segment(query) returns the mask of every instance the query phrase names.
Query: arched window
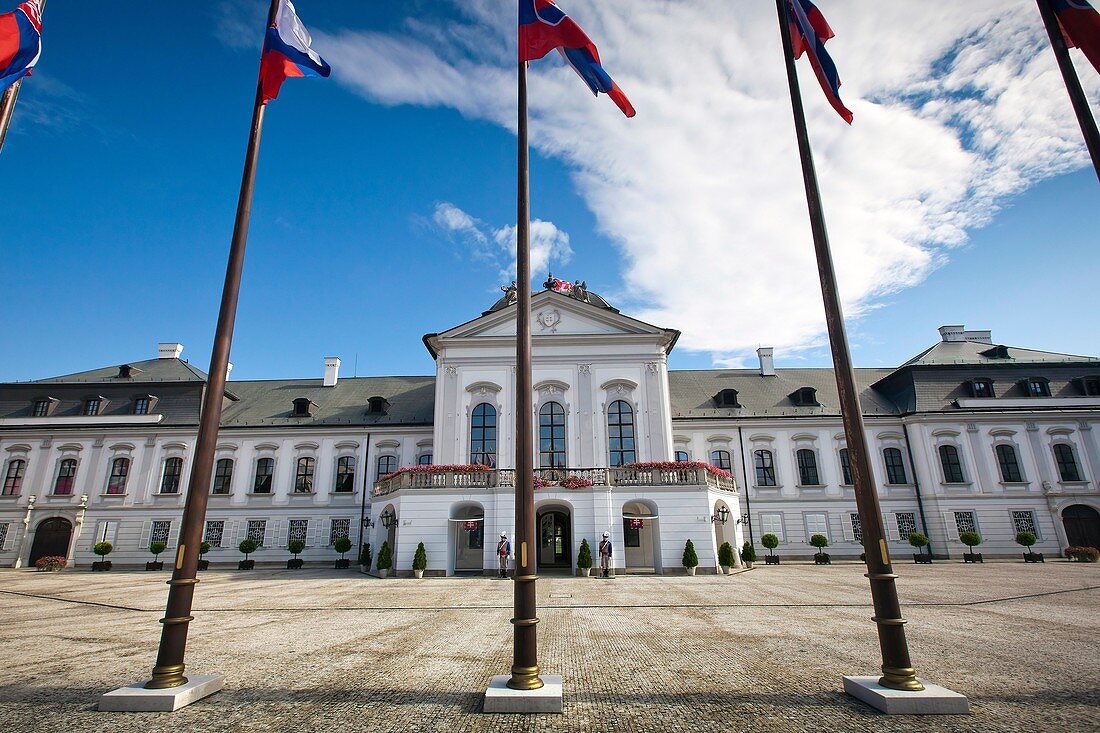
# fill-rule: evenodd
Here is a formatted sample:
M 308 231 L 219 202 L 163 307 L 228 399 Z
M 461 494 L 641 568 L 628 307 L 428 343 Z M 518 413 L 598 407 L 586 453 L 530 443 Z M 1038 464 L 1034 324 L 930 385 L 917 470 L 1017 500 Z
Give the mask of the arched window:
M 174 494 L 179 493 L 183 463 L 183 459 L 179 457 L 169 457 L 164 464 L 164 471 L 162 477 L 160 493 L 165 494 Z
M 998 462 L 1003 482 L 1008 483 L 1016 483 L 1023 482 L 1023 479 L 1016 450 L 1013 445 L 1001 443 L 995 446 L 995 452 Z
M 378 457 L 377 462 L 377 479 L 381 479 L 385 476 L 394 472 L 397 470 L 397 457 L 393 455 L 383 455 Z
M 712 466 L 726 471 L 731 473 L 731 456 L 728 450 L 715 450 L 710 452 L 710 462 Z
M 126 457 L 117 457 L 112 462 L 111 472 L 109 478 L 106 490 L 106 494 L 116 495 L 125 494 L 127 479 L 131 463 L 130 459 Z
M 65 459 L 60 462 L 53 493 L 57 495 L 71 495 L 74 489 L 77 466 L 77 459 Z
M 26 461 L 22 459 L 15 459 L 9 461 L 6 472 L 2 491 L 2 495 L 7 496 L 19 495 L 25 473 L 26 465 Z
M 259 458 L 256 463 L 256 468 L 253 489 L 253 493 L 261 493 L 266 494 L 272 492 L 272 488 L 273 474 L 275 462 L 273 458 Z
M 356 460 L 354 456 L 343 456 L 338 459 L 337 463 L 336 478 L 334 491 L 338 493 L 349 493 L 354 491 L 354 483 Z
M 300 494 L 305 493 L 312 493 L 313 489 L 313 482 L 315 470 L 315 458 L 306 456 L 298 459 L 297 464 L 294 489 L 294 493 Z
M 495 407 L 487 403 L 480 403 L 473 409 L 471 416 L 470 463 L 492 466 L 496 466 L 497 436 L 497 413 Z
M 799 481 L 801 486 L 815 486 L 820 485 L 816 456 L 815 452 L 810 449 L 799 449 L 796 454 L 799 473 Z
M 219 495 L 225 495 L 230 493 L 230 489 L 234 463 L 232 459 L 225 458 L 217 460 L 212 489 L 212 494 Z
M 839 454 L 842 477 L 842 485 L 849 486 L 853 484 L 849 449 L 845 448 L 840 448 Z
M 565 412 L 562 406 L 556 402 L 548 402 L 541 407 L 539 414 L 539 432 L 540 468 L 566 468 L 566 441 Z
M 889 447 L 883 450 L 883 456 L 886 469 L 888 484 L 907 484 L 907 477 L 902 454 L 899 448 Z
M 433 459 L 432 453 L 424 453 L 419 455 L 417 461 L 418 465 L 432 465 Z
M 754 451 L 754 463 L 756 478 L 756 486 L 767 487 L 777 486 L 772 451 L 763 449 Z
M 675 452 L 675 456 L 674 460 L 677 462 L 686 462 L 690 460 L 689 455 L 687 451 L 677 450 Z
M 965 478 L 962 467 L 959 452 L 956 446 L 948 444 L 944 444 L 939 446 L 938 450 L 945 483 L 965 483 Z
M 608 431 L 610 462 L 610 467 L 617 467 L 636 461 L 634 419 L 632 407 L 625 401 L 617 400 L 608 406 Z
M 1066 482 L 1076 482 L 1081 480 L 1081 476 L 1072 446 L 1064 443 L 1060 443 L 1053 446 L 1055 456 L 1061 481 Z

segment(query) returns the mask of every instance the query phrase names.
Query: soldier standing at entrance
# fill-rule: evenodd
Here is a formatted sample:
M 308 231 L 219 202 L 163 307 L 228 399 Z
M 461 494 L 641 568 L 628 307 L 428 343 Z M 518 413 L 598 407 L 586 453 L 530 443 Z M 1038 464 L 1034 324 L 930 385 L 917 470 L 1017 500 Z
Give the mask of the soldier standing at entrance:
M 599 553 L 602 573 L 601 577 L 608 578 L 611 567 L 612 555 L 612 544 L 609 538 L 609 533 L 605 531 L 602 539 L 599 545 Z
M 511 547 L 506 532 L 501 532 L 497 548 L 498 564 L 499 578 L 506 578 L 508 570 L 508 559 L 511 552 Z

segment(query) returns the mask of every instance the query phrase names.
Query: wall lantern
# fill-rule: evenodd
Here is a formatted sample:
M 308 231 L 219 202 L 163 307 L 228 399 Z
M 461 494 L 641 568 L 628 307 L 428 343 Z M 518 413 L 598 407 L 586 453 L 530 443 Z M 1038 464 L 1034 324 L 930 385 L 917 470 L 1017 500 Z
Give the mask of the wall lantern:
M 362 521 L 362 526 L 369 528 L 373 528 L 376 526 L 375 521 L 368 517 L 364 517 Z
M 389 509 L 386 509 L 380 516 L 379 518 L 384 528 L 389 529 L 395 526 L 397 522 L 396 514 Z
M 737 524 L 748 524 L 750 521 L 750 516 L 748 513 L 745 513 L 737 520 Z
M 711 518 L 711 522 L 718 522 L 724 525 L 728 520 L 731 511 L 725 506 L 723 504 Z

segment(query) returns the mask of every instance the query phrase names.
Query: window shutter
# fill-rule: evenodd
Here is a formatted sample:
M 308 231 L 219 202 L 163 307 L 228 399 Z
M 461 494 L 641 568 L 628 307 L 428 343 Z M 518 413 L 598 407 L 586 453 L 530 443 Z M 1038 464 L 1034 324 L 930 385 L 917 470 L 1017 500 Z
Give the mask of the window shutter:
M 181 522 L 177 521 L 172 521 L 169 530 L 169 534 L 167 542 L 167 546 L 170 548 L 174 548 L 178 546 L 178 542 Z
M 943 512 L 946 528 L 946 534 L 948 541 L 959 542 L 959 534 L 954 512 L 952 510 Z
M 310 519 L 307 528 L 307 545 L 313 547 L 319 547 L 327 544 L 329 534 L 327 531 L 322 534 L 322 527 L 329 528 L 331 525 L 331 519 L 320 520 L 316 519 Z
M 855 537 L 854 528 L 852 520 L 851 513 L 846 512 L 841 515 L 841 523 L 844 540 L 848 542 L 855 542 Z
M 240 529 L 241 522 L 234 520 L 227 520 L 223 526 L 223 530 L 221 546 L 227 548 L 235 549 L 241 540 L 238 536 Z
M 287 519 L 277 519 L 274 524 L 274 529 L 273 536 L 276 543 L 276 547 L 285 549 L 289 541 L 288 537 L 289 527 Z
M 900 541 L 900 532 L 898 527 L 896 514 L 892 513 L 884 513 L 883 518 L 884 522 L 884 526 L 887 536 L 890 541 Z
M 11 549 L 12 543 L 12 536 L 14 533 L 16 527 L 15 523 L 9 523 L 6 525 L 7 529 L 5 533 L 3 541 L 0 545 L 0 551 L 7 551 Z
M 146 520 L 143 524 L 143 526 L 139 542 L 139 549 L 145 549 L 149 547 L 150 542 L 151 524 L 151 520 Z

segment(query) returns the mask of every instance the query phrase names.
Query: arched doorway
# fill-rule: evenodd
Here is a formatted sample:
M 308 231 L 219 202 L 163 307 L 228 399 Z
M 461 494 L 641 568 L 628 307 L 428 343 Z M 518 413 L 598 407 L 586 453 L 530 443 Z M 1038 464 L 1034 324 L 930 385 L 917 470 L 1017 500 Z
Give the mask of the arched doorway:
M 482 574 L 484 570 L 484 509 L 478 505 L 466 505 L 453 508 L 451 514 L 453 558 L 453 571 L 457 574 Z
M 398 565 L 397 544 L 397 531 L 399 519 L 396 508 L 393 504 L 388 504 L 378 516 L 376 523 L 376 542 L 372 550 L 374 554 L 375 567 L 377 567 L 377 560 L 383 544 L 388 544 L 390 551 L 392 564 L 390 570 L 395 576 Z
M 624 504 L 622 512 L 623 522 L 623 555 L 626 573 L 660 573 L 662 569 L 658 511 L 655 503 L 643 499 Z
M 738 540 L 736 535 L 737 519 L 730 506 L 724 500 L 719 500 L 714 503 L 712 518 L 712 525 L 714 529 L 714 557 L 717 564 L 718 552 L 722 545 L 727 542 L 732 546 L 735 560 L 734 565 L 740 568 Z
M 537 516 L 538 548 L 537 564 L 539 568 L 549 568 L 572 569 L 571 519 L 569 508 L 561 506 L 549 506 L 539 509 Z
M 1062 518 L 1067 537 L 1068 545 L 1073 546 L 1084 546 L 1100 548 L 1100 512 L 1090 506 L 1078 504 L 1066 507 L 1062 512 Z
M 67 519 L 56 517 L 43 520 L 37 527 L 28 561 L 28 565 L 33 565 L 40 558 L 50 556 L 67 557 L 72 530 L 72 525 Z

